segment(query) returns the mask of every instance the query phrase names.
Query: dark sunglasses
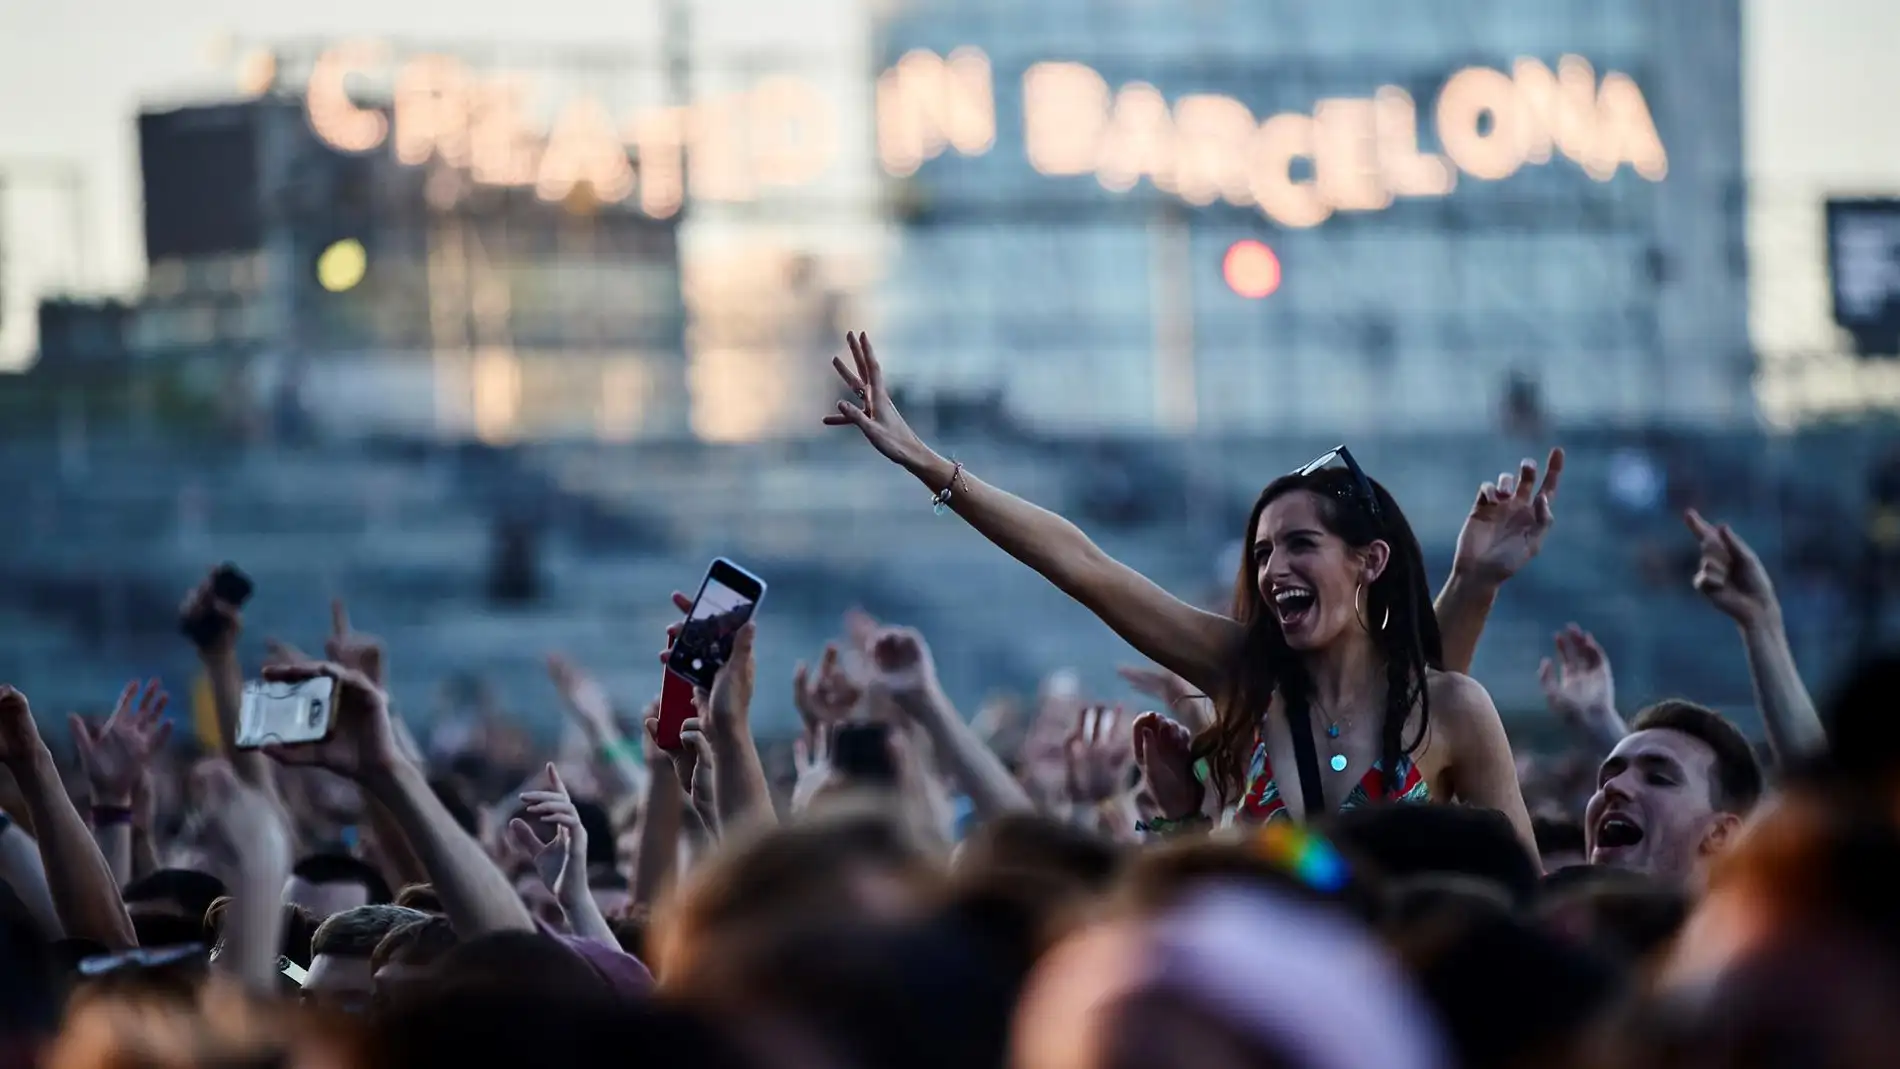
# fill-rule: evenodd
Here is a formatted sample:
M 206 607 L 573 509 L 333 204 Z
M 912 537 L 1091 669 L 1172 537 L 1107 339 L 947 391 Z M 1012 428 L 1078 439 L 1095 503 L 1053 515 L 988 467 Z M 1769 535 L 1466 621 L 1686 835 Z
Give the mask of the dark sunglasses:
M 1294 474 L 1305 477 L 1330 467 L 1336 460 L 1342 462 L 1353 478 L 1356 492 L 1361 504 L 1365 507 L 1375 524 L 1382 524 L 1383 516 L 1373 486 L 1346 446 L 1340 445 L 1326 452 L 1296 470 Z
M 90 956 L 78 962 L 78 971 L 82 977 L 93 978 L 123 972 L 162 969 L 183 963 L 207 960 L 207 948 L 203 943 L 195 942 L 165 947 L 149 948 L 134 948 L 119 952 Z

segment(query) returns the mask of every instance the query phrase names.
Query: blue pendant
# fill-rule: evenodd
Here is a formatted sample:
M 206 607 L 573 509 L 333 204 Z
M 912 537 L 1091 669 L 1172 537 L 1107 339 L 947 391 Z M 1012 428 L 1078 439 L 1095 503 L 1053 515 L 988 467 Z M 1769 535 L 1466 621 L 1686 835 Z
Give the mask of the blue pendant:
M 1335 724 L 1333 725 L 1328 725 L 1326 731 L 1328 738 L 1337 738 L 1339 734 L 1339 726 Z
M 1342 754 L 1336 754 L 1331 757 L 1330 764 L 1333 770 L 1343 772 L 1347 767 L 1348 762 L 1346 757 Z

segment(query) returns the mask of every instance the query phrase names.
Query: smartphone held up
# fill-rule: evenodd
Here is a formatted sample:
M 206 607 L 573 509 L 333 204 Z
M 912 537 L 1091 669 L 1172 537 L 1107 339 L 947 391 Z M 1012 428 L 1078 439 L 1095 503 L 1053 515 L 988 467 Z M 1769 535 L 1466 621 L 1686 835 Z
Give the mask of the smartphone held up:
M 244 686 L 236 743 L 240 749 L 257 749 L 267 745 L 298 745 L 322 741 L 329 736 L 334 712 L 335 680 L 328 676 L 321 675 L 298 682 L 253 681 Z
M 712 561 L 668 654 L 656 742 L 666 750 L 680 747 L 680 726 L 693 715 L 692 694 L 694 689 L 710 690 L 716 677 L 732 655 L 733 643 L 740 629 L 752 620 L 766 591 L 766 582 L 728 559 L 719 558 Z

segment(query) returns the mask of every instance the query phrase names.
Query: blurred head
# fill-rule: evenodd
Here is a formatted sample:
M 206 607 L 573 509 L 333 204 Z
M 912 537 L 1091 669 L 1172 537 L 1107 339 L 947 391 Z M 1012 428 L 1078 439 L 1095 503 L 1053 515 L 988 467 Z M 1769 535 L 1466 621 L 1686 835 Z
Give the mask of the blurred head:
M 1835 943 L 1852 944 L 1895 965 L 1900 965 L 1900 909 L 1892 892 L 1893 874 L 1900 871 L 1900 832 L 1883 813 L 1845 806 L 1799 788 L 1781 791 L 1765 803 L 1733 846 L 1710 865 L 1707 886 L 1672 948 L 1664 981 L 1676 987 L 1693 989 L 1751 956 L 1789 945 Z
M 716 958 L 704 958 L 670 987 L 675 998 L 707 1008 L 720 1018 L 752 1021 L 746 1035 L 763 1062 L 844 1069 L 922 1069 L 1001 1065 L 1020 974 L 990 955 L 988 945 L 953 917 L 867 923 L 840 917 L 753 931 Z
M 1012 1064 L 1019 1069 L 1327 1069 L 1366 1066 L 1388 1069 L 1436 1069 L 1447 1064 L 1431 1016 L 1396 964 L 1366 931 L 1338 912 L 1257 889 L 1206 887 L 1156 914 L 1131 915 L 1081 932 L 1050 953 L 1030 977 L 1017 1007 Z
M 1545 816 L 1533 817 L 1532 828 L 1540 858 L 1546 871 L 1553 872 L 1572 866 L 1586 864 L 1588 859 L 1584 829 L 1576 821 Z
M 913 916 L 942 888 L 942 869 L 900 816 L 845 799 L 803 823 L 767 829 L 750 841 L 728 841 L 719 852 L 691 871 L 677 894 L 663 907 L 648 936 L 662 984 L 727 937 L 739 937 L 755 927 L 781 925 L 813 917 L 852 916 L 868 920 Z
M 1389 879 L 1434 875 L 1459 876 L 1491 883 L 1513 906 L 1527 903 L 1535 893 L 1540 873 L 1535 860 L 1525 850 L 1507 818 L 1497 811 L 1473 806 L 1394 805 L 1366 807 L 1335 814 L 1322 823 L 1328 835 L 1344 850 L 1374 867 L 1378 873 Z
M 407 924 L 426 919 L 426 914 L 392 905 L 366 905 L 331 916 L 318 928 L 312 941 L 312 958 L 304 989 L 305 997 L 350 1012 L 359 1012 L 367 1007 L 374 991 L 372 958 L 378 946 L 391 932 Z
M 1667 947 L 1680 931 L 1688 913 L 1690 901 L 1684 887 L 1634 872 L 1605 866 L 1578 865 L 1552 873 L 1543 882 L 1534 911 L 1540 925 L 1578 945 L 1591 947 L 1628 966 L 1640 966 Z
M 1723 848 L 1761 796 L 1764 781 L 1752 747 L 1736 727 L 1711 709 L 1673 699 L 1650 707 L 1633 719 L 1630 731 L 1600 765 L 1597 789 L 1586 808 L 1585 827 L 1590 862 L 1629 869 L 1672 881 L 1690 880 L 1702 860 Z
M 214 900 L 225 894 L 225 887 L 221 880 L 204 872 L 186 869 L 169 868 L 156 871 L 127 885 L 122 893 L 123 900 L 135 920 L 141 916 L 164 915 L 201 923 Z
M 370 959 L 374 998 L 378 1006 L 386 1007 L 406 1001 L 432 981 L 435 965 L 460 942 L 446 917 L 431 916 L 399 926 L 382 939 Z
M 305 908 L 320 919 L 362 906 L 389 903 L 393 897 L 389 885 L 374 867 L 348 854 L 324 853 L 307 856 L 295 865 L 283 891 L 283 901 Z
M 1384 664 L 1388 694 L 1382 733 L 1382 766 L 1390 773 L 1401 751 L 1419 744 L 1429 720 L 1425 689 L 1427 668 L 1442 664 L 1441 642 L 1419 544 L 1396 501 L 1381 485 L 1338 466 L 1284 476 L 1267 485 L 1250 512 L 1234 593 L 1233 616 L 1247 631 L 1226 674 L 1231 686 L 1218 699 L 1219 721 L 1196 741 L 1197 754 L 1211 757 L 1217 789 L 1228 799 L 1238 792 L 1260 717 L 1278 690 L 1294 731 L 1307 729 L 1311 685 L 1304 658 L 1345 641 L 1371 641 Z M 1401 736 L 1414 707 L 1425 713 L 1416 737 L 1408 743 Z

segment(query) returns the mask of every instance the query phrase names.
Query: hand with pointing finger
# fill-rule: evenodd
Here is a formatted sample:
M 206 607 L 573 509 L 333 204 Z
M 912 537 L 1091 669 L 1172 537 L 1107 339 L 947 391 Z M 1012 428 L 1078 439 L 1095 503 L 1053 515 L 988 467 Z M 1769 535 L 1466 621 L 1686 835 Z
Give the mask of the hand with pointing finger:
M 546 788 L 526 790 L 518 797 L 529 815 L 555 828 L 552 840 L 542 841 L 531 824 L 519 817 L 511 821 L 507 832 L 513 845 L 531 859 L 543 883 L 554 894 L 567 915 L 569 925 L 577 935 L 614 942 L 614 936 L 591 893 L 587 877 L 588 836 L 583 821 L 557 768 L 551 762 L 545 768 Z
M 1564 467 L 1564 451 L 1560 448 L 1551 449 L 1540 485 L 1536 462 L 1526 458 L 1516 473 L 1500 473 L 1496 482 L 1483 484 L 1458 537 L 1453 564 L 1454 574 L 1492 585 L 1501 584 L 1516 574 L 1537 555 L 1554 522 L 1552 507 Z
M 1765 566 L 1753 549 L 1726 524 L 1712 525 L 1693 508 L 1684 513 L 1685 524 L 1699 542 L 1700 560 L 1693 581 L 1694 588 L 1744 629 L 1780 623 L 1780 606 Z
M 373 684 L 380 688 L 386 686 L 385 669 L 385 648 L 381 640 L 374 636 L 353 630 L 347 609 L 341 598 L 332 598 L 332 628 L 325 644 L 325 654 L 329 661 L 360 672 Z

